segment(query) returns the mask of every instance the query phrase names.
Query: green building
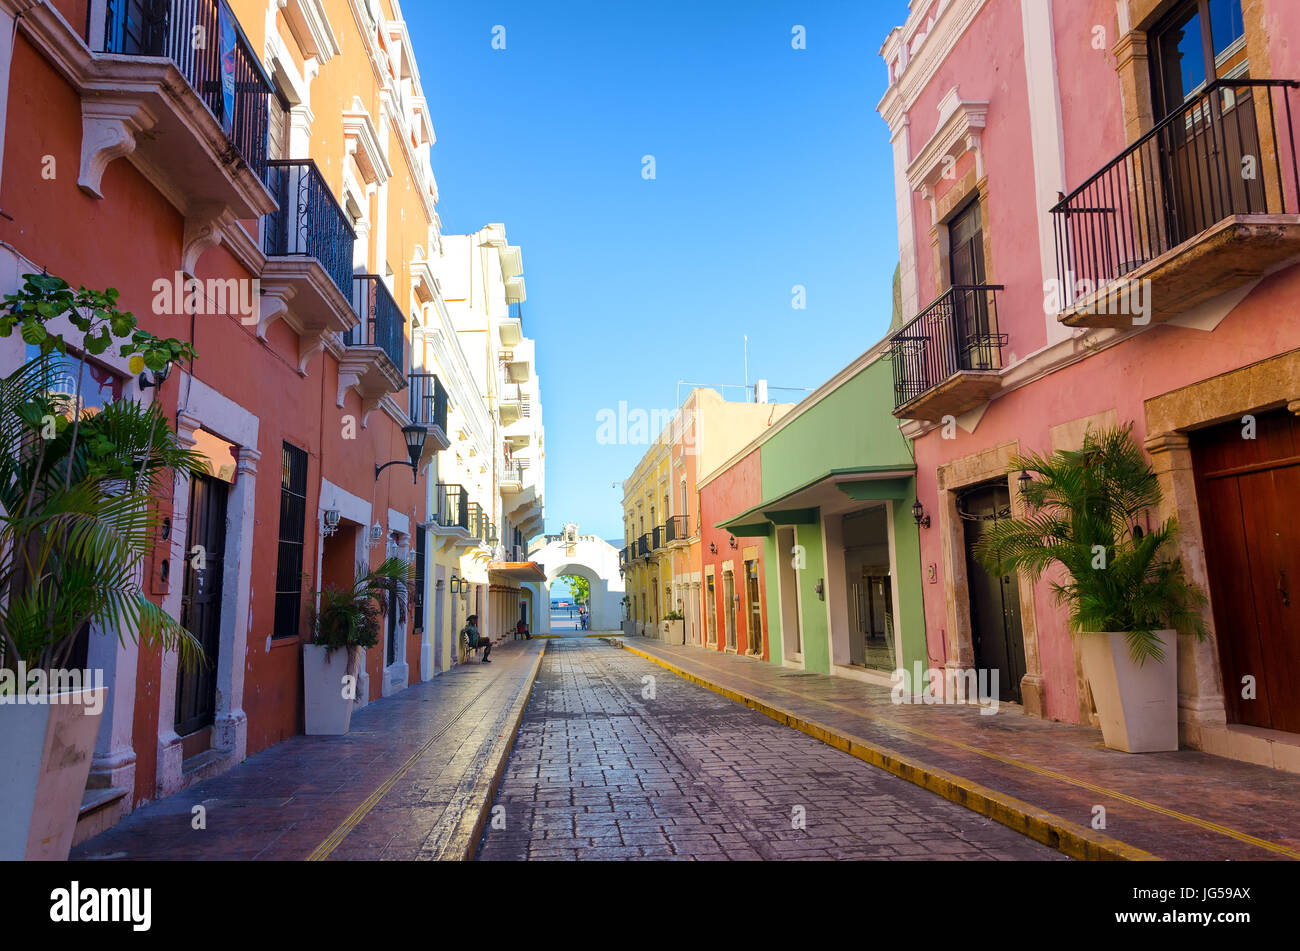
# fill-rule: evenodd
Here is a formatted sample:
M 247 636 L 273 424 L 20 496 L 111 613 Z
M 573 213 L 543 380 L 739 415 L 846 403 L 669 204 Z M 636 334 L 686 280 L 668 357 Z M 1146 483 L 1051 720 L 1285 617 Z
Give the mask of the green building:
M 763 576 L 770 661 L 821 673 L 834 673 L 887 684 L 894 670 L 928 666 L 918 531 L 911 509 L 916 497 L 914 460 L 893 416 L 894 382 L 886 344 L 880 343 L 852 363 L 789 412 L 708 479 L 725 478 L 727 466 L 750 460 L 757 449 L 761 474 L 760 503 L 715 525 L 739 538 L 763 539 Z

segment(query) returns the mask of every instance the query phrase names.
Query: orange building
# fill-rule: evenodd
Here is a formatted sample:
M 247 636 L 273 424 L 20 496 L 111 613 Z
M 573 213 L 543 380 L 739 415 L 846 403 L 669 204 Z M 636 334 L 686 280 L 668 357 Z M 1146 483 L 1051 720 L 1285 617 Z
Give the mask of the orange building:
M 25 273 L 45 271 L 87 288 L 114 288 L 147 331 L 192 342 L 199 358 L 152 387 L 110 352 L 91 362 L 101 399 L 159 400 L 181 436 L 211 459 L 211 476 L 179 481 L 164 505 L 171 529 L 147 566 L 146 592 L 201 638 L 213 663 L 197 673 L 178 674 L 177 657 L 90 633 L 83 662 L 104 669 L 109 693 L 77 839 L 111 825 L 140 802 L 177 791 L 303 729 L 302 644 L 308 639 L 313 596 L 324 586 L 350 586 L 357 571 L 397 554 L 423 565 L 426 527 L 439 524 L 430 507 L 430 462 L 450 444 L 445 389 L 413 346 L 421 316 L 441 300 L 431 265 L 441 241 L 429 152 L 434 136 L 409 37 L 395 0 L 50 0 L 1 0 L 0 5 L 0 129 L 0 292 L 14 291 Z M 423 577 L 408 609 L 387 612 L 385 638 L 367 654 L 359 685 L 362 703 L 433 675 L 421 629 L 433 586 Z M 0 340 L 0 372 L 9 373 L 28 357 L 20 340 Z M 375 465 L 408 459 L 407 434 L 425 438 L 417 469 Z M 486 528 L 463 548 L 490 542 Z

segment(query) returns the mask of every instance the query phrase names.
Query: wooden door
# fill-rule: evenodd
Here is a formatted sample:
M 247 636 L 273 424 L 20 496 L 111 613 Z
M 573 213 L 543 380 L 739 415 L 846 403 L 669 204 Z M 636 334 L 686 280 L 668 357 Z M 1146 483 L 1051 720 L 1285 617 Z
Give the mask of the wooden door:
M 964 527 L 974 660 L 977 670 L 998 670 L 999 700 L 1019 703 L 1021 698 L 1020 684 L 1026 670 L 1020 612 L 1018 579 L 1016 574 L 992 575 L 973 553 L 974 546 L 992 524 L 998 520 L 1010 517 L 1010 496 L 1008 487 L 1003 481 L 969 490 L 958 501 Z
M 179 669 L 176 695 L 175 732 L 183 737 L 205 728 L 214 722 L 216 704 L 216 677 L 220 636 L 221 608 L 228 485 L 212 477 L 196 475 L 191 478 L 181 622 L 202 644 L 206 663 L 193 665 L 189 670 Z
M 1300 419 L 1287 411 L 1256 414 L 1254 438 L 1244 438 L 1250 431 L 1238 421 L 1193 434 L 1192 445 L 1204 546 L 1228 719 L 1236 723 L 1300 733 L 1300 589 L 1300 522 L 1294 515 L 1300 496 Z

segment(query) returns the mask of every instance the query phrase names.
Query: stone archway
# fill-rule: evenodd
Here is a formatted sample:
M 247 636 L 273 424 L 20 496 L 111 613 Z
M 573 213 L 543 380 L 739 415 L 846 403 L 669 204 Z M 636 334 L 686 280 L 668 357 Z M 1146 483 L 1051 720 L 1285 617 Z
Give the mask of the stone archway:
M 546 582 L 536 605 L 537 619 L 534 632 L 550 633 L 550 603 L 552 583 L 566 575 L 579 575 L 590 583 L 590 631 L 612 631 L 621 628 L 624 582 L 618 570 L 618 549 L 598 536 L 577 534 L 577 526 L 567 525 L 562 535 L 548 536 L 546 544 L 530 553 L 531 560 L 541 565 L 546 573 Z

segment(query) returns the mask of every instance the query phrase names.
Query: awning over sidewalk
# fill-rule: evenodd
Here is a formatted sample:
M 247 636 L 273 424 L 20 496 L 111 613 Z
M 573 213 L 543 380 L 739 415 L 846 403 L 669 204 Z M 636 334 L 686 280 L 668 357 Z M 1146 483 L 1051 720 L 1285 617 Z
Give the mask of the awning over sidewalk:
M 819 507 L 824 504 L 827 487 L 833 487 L 849 499 L 857 501 L 895 501 L 907 498 L 915 470 L 892 466 L 883 468 L 836 469 L 784 494 L 771 498 L 729 519 L 719 522 L 714 525 L 740 537 L 758 537 L 770 535 L 774 525 L 815 524 Z
M 540 564 L 530 561 L 526 562 L 491 562 L 488 566 L 490 580 L 510 580 L 520 582 L 546 581 L 546 572 Z

